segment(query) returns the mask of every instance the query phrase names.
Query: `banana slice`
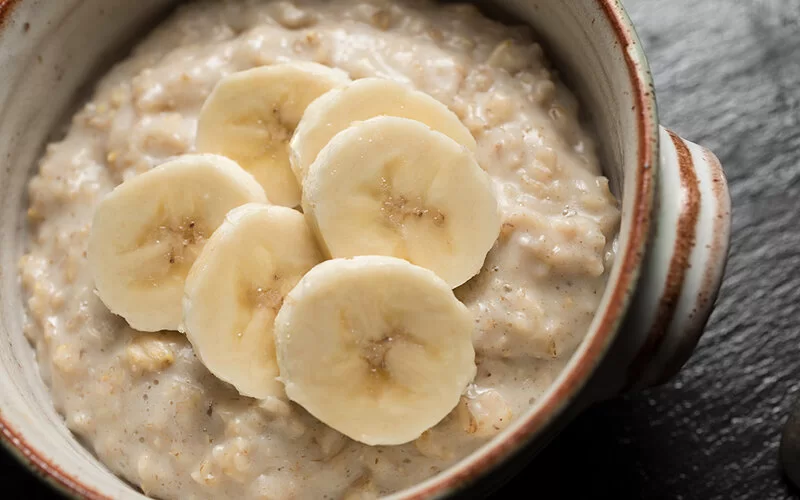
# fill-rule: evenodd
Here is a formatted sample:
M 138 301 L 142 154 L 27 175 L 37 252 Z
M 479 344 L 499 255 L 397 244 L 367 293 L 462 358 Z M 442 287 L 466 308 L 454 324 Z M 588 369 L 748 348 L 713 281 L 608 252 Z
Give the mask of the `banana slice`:
M 475 355 L 471 340 L 474 322 L 466 307 L 457 300 L 447 284 L 430 271 L 393 257 L 363 256 L 350 259 L 329 260 L 313 268 L 288 295 L 275 321 L 275 336 L 280 373 L 287 395 L 324 423 L 355 440 L 371 445 L 396 445 L 412 441 L 445 417 L 456 407 L 463 392 L 476 373 Z
M 132 328 L 142 331 L 177 330 L 181 322 L 184 281 L 194 261 L 204 244 L 231 209 L 249 202 L 267 203 L 264 191 L 254 178 L 229 159 L 214 155 L 186 155 L 137 176 L 121 184 L 99 203 L 94 216 L 88 247 L 88 259 L 99 297 L 112 312 L 125 318 Z
M 209 370 L 219 378 L 235 386 L 241 394 L 261 399 L 271 396 L 283 397 L 283 387 L 276 379 L 279 373 L 276 359 L 273 332 L 274 319 L 284 300 L 285 295 L 294 287 L 303 275 L 323 259 L 302 214 L 286 207 L 249 204 L 232 210 L 204 247 L 187 277 L 184 298 L 184 329 L 198 356 Z
M 417 121 L 393 117 L 378 117 L 356 124 L 335 136 L 311 166 L 304 182 L 304 211 L 329 255 L 335 258 L 362 255 L 383 255 L 399 257 L 432 270 L 454 288 L 462 284 L 479 272 L 500 231 L 501 221 L 497 202 L 489 175 L 481 169 L 468 149 Z
M 292 169 L 301 183 L 308 169 L 323 148 L 335 135 L 348 127 L 354 122 L 384 115 L 413 119 L 419 121 L 444 134 L 474 152 L 477 147 L 475 140 L 469 131 L 460 121 L 458 117 L 443 104 L 427 94 L 412 89 L 395 81 L 377 78 L 365 78 L 338 89 L 331 90 L 309 105 L 290 143 Z
M 199 152 L 220 154 L 231 158 L 255 176 L 265 190 L 272 203 L 292 207 L 300 203 L 300 189 L 289 163 L 288 142 L 309 103 L 326 92 L 351 81 L 345 72 L 310 62 L 295 62 L 281 65 L 261 67 L 229 75 L 221 80 L 206 101 L 200 113 L 197 131 L 196 146 Z

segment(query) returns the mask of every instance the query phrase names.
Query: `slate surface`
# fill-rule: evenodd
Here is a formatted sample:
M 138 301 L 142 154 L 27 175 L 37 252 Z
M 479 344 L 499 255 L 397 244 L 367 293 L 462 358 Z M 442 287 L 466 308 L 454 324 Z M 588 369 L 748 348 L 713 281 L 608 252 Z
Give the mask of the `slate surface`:
M 556 499 L 607 498 L 765 500 L 799 498 L 783 481 L 777 460 L 780 429 L 794 400 L 800 396 L 800 271 L 800 0 L 625 0 L 648 52 L 656 81 L 662 122 L 687 137 L 716 151 L 727 171 L 734 204 L 734 229 L 730 261 L 718 307 L 697 352 L 675 381 L 664 387 L 610 401 L 592 409 L 575 421 L 526 471 L 497 496 L 514 497 L 512 490 L 527 498 Z M 25 492 L 27 498 L 48 498 L 48 490 L 6 456 L 0 453 L 0 485 Z

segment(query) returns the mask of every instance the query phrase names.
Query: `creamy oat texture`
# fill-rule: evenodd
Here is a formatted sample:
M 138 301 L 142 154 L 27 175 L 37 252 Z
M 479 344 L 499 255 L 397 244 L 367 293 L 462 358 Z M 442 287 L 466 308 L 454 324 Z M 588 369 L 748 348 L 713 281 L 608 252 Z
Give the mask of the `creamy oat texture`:
M 404 489 L 440 472 L 491 438 L 534 403 L 554 380 L 586 332 L 597 307 L 613 257 L 619 212 L 598 163 L 594 141 L 578 120 L 578 102 L 561 83 L 526 29 L 506 27 L 483 17 L 471 6 L 355 0 L 319 1 L 306 3 L 238 1 L 192 3 L 178 10 L 101 81 L 94 96 L 73 119 L 65 139 L 48 147 L 37 174 L 30 183 L 30 240 L 21 262 L 21 279 L 28 298 L 26 334 L 35 345 L 42 374 L 51 387 L 54 402 L 69 426 L 111 469 L 156 498 L 369 498 Z M 226 74 L 258 66 L 295 60 L 311 60 L 343 69 L 355 79 L 373 75 L 398 80 L 426 92 L 450 107 L 477 138 L 479 162 L 492 176 L 503 213 L 503 230 L 480 275 L 455 291 L 476 316 L 477 378 L 451 415 L 412 444 L 392 447 L 370 447 L 348 440 L 288 401 L 248 399 L 212 376 L 198 360 L 184 336 L 173 332 L 139 334 L 109 312 L 95 295 L 85 254 L 94 207 L 115 185 L 178 154 L 191 152 L 199 109 L 217 81 Z

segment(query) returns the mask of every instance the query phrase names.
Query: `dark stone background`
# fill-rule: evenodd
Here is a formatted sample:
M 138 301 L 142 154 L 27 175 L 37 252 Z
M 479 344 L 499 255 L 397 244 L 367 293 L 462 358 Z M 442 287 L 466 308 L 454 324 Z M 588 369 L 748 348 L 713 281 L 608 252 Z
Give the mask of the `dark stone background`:
M 600 404 L 575 421 L 528 469 L 499 494 L 498 498 L 582 499 L 586 498 L 716 500 L 765 500 L 799 498 L 783 481 L 777 459 L 780 430 L 794 399 L 800 397 L 800 211 L 800 0 L 625 0 L 647 50 L 656 80 L 662 123 L 717 153 L 726 169 L 734 205 L 733 237 L 727 275 L 718 305 L 697 352 L 677 378 L 670 385 Z M 0 453 L 0 480 L 4 492 L 23 490 L 26 497 L 46 498 L 49 491 L 9 458 Z M 23 495 L 0 493 L 1 498 L 16 498 Z

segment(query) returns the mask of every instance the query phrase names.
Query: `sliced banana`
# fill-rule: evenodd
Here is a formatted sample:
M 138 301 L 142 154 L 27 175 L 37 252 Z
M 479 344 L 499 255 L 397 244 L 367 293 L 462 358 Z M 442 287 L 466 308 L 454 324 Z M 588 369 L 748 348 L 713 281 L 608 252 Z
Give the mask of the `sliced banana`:
M 185 278 L 203 246 L 231 209 L 250 202 L 266 203 L 267 199 L 262 188 L 254 178 L 231 160 L 217 155 L 185 155 L 137 176 L 121 184 L 99 203 L 94 216 L 88 248 L 88 258 L 99 297 L 112 312 L 125 318 L 132 328 L 142 331 L 177 330 L 182 319 L 182 300 Z
M 351 81 L 345 72 L 310 62 L 294 62 L 285 64 L 261 67 L 232 74 L 222 79 L 205 102 L 199 117 L 196 142 L 197 151 L 224 155 L 233 159 L 256 177 L 263 187 L 272 203 L 292 207 L 300 203 L 300 189 L 289 163 L 288 143 L 308 104 L 326 92 Z
M 307 171 L 325 145 L 337 134 L 355 122 L 383 115 L 407 118 L 419 121 L 448 136 L 471 151 L 475 151 L 477 147 L 475 139 L 455 114 L 443 104 L 432 97 L 395 81 L 377 78 L 367 78 L 355 81 L 344 87 L 331 90 L 309 105 L 290 143 L 291 157 L 291 164 L 297 178 L 301 183 Z
M 283 397 L 283 387 L 276 379 L 279 373 L 276 359 L 273 332 L 274 319 L 284 300 L 285 295 L 294 287 L 303 275 L 323 259 L 302 214 L 286 207 L 249 204 L 232 210 L 206 244 L 187 277 L 184 298 L 184 329 L 198 356 L 206 367 L 219 378 L 235 386 L 241 394 L 261 399 L 271 396 Z
M 430 271 L 393 257 L 365 256 L 327 261 L 313 268 L 288 295 L 275 321 L 275 335 L 280 375 L 289 398 L 301 405 L 319 420 L 355 440 L 371 445 L 395 445 L 412 441 L 449 414 L 476 372 L 472 342 L 473 319 L 465 306 L 456 299 L 447 284 Z
M 501 219 L 490 176 L 479 167 L 470 151 L 446 136 L 417 121 L 394 117 L 377 117 L 354 125 L 334 137 L 311 166 L 304 182 L 304 211 L 329 255 L 335 258 L 362 255 L 384 255 L 402 258 L 412 263 L 432 270 L 452 287 L 457 287 L 479 272 L 500 231 Z

